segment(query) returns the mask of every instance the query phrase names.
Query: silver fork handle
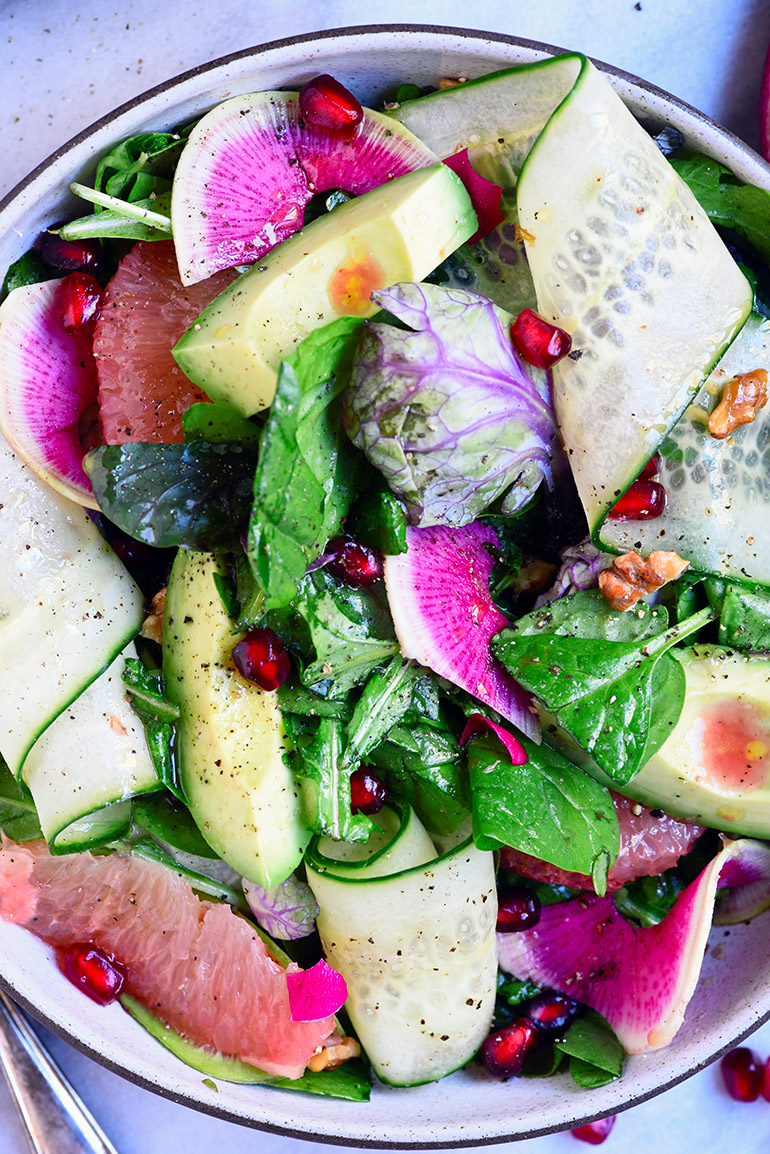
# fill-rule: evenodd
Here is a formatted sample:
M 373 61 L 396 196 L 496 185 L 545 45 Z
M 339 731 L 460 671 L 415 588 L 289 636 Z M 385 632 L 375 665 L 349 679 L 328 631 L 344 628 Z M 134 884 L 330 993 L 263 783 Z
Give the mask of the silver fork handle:
M 33 1151 L 37 1154 L 118 1154 L 81 1100 L 50 1057 L 20 1011 L 4 993 L 0 990 L 0 1062 Z

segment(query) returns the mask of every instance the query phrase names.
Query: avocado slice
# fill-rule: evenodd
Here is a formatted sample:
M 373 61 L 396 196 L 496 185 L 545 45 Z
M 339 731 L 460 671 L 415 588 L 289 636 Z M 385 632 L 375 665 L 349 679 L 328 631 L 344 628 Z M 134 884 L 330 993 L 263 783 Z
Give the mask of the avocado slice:
M 729 833 L 770 838 L 770 656 L 741 653 L 721 647 L 702 645 L 673 652 L 685 670 L 686 692 L 680 720 L 658 752 L 622 791 L 628 796 L 650 806 L 659 806 L 672 815 L 693 819 Z
M 475 232 L 478 222 L 463 183 L 446 165 L 439 164 L 411 172 L 346 203 L 313 222 L 271 250 L 210 304 L 175 346 L 173 354 L 182 371 L 215 401 L 227 402 L 247 417 L 272 403 L 278 367 L 308 333 L 342 315 L 366 317 L 378 311 L 370 293 L 402 281 L 420 281 Z
M 180 776 L 188 807 L 208 844 L 239 874 L 269 889 L 283 880 L 298 865 L 311 835 L 303 817 L 299 790 L 283 756 L 289 744 L 275 694 L 264 692 L 238 675 L 231 659 L 232 648 L 244 635 L 233 632 L 233 623 L 224 608 L 214 578 L 224 576 L 224 567 L 215 555 L 180 549 L 174 562 L 166 602 L 163 637 L 163 666 L 167 696 L 181 709 L 177 731 L 177 753 Z

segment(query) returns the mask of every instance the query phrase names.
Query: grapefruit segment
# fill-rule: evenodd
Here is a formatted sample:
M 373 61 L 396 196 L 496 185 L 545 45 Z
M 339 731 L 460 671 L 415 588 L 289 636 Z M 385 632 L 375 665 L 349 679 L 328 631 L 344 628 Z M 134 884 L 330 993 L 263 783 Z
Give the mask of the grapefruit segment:
M 316 1049 L 335 1027 L 332 1016 L 309 1022 L 294 1022 L 291 1016 L 286 971 L 274 960 L 254 927 L 228 906 L 200 900 L 185 880 L 159 864 L 119 853 L 97 858 L 88 852 L 65 858 L 52 857 L 43 843 L 29 843 L 22 847 L 6 841 L 0 853 L 0 917 L 30 929 L 47 943 L 60 949 L 77 943 L 90 942 L 116 957 L 127 969 L 125 990 L 160 1019 L 195 1043 L 238 1058 L 277 1077 L 298 1078 Z
M 235 272 L 223 272 L 195 286 L 183 288 L 179 279 L 173 242 L 138 242 L 125 257 L 107 287 L 105 300 L 94 334 L 93 345 L 98 381 L 99 404 L 105 444 L 150 441 L 180 444 L 183 440 L 182 413 L 194 403 L 208 400 L 206 394 L 183 374 L 170 350 L 203 309 L 233 281 Z

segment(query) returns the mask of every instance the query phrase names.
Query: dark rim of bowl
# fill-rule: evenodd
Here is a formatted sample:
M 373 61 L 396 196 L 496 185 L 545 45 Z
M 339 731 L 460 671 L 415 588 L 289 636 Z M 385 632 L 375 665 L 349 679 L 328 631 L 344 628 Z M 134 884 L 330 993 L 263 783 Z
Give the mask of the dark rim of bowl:
M 104 1067 L 137 1085 L 171 1101 L 249 1128 L 307 1141 L 358 1148 L 419 1150 L 465 1148 L 499 1144 L 553 1134 L 594 1121 L 604 1114 L 593 1113 L 559 1124 L 481 1138 L 405 1142 L 315 1134 L 272 1122 L 247 1118 L 215 1104 L 207 1104 L 185 1094 L 173 1091 L 123 1067 L 68 1032 L 58 1023 L 50 1019 L 14 989 L 12 982 L 0 974 L 0 986 L 21 1005 L 24 1010 L 57 1036 Z M 100 118 L 57 149 L 38 165 L 0 201 L 1 214 L 18 195 L 54 162 L 119 116 L 162 93 L 168 88 L 232 63 L 280 49 L 325 40 L 362 35 L 388 35 L 401 32 L 423 35 L 447 36 L 505 44 L 557 56 L 567 51 L 555 46 L 499 33 L 441 25 L 393 24 L 350 26 L 283 38 L 226 55 L 177 75 L 149 89 Z M 685 102 L 634 75 L 594 59 L 597 67 L 680 110 L 733 144 L 742 152 L 765 167 L 770 175 L 770 166 L 737 136 Z M 708 1067 L 770 1020 L 770 1008 L 749 1027 L 694 1067 L 662 1084 L 613 1107 L 614 1112 L 620 1113 L 655 1097 L 681 1083 Z

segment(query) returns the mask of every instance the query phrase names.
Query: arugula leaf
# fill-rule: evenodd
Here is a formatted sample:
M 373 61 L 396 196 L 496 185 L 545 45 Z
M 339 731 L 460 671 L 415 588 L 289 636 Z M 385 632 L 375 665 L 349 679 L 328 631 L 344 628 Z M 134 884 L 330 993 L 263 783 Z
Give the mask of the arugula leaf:
M 346 739 L 344 724 L 338 719 L 325 717 L 320 720 L 311 742 L 300 746 L 292 760 L 292 769 L 303 781 L 303 800 L 306 812 L 310 814 L 314 832 L 332 837 L 338 840 L 365 841 L 374 827 L 370 819 L 365 815 L 352 813 L 350 801 L 350 776 L 353 767 L 345 765 Z
M 564 869 L 590 875 L 597 858 L 607 854 L 614 861 L 620 846 L 617 816 L 609 791 L 544 744 L 539 746 L 520 736 L 530 761 L 520 766 L 513 766 L 499 739 L 492 734 L 482 733 L 467 744 L 474 839 L 479 849 L 494 850 L 506 845 Z
M 421 668 L 397 654 L 391 660 L 384 670 L 375 672 L 370 676 L 354 709 L 348 728 L 348 760 L 359 760 L 371 751 L 386 735 L 392 726 L 403 718 L 411 703 L 414 682 L 423 672 Z
M 7 837 L 16 842 L 21 843 L 43 838 L 35 807 L 30 797 L 23 792 L 4 760 L 0 756 L 0 828 Z
M 192 405 L 181 415 L 185 442 L 203 441 L 212 444 L 235 442 L 247 447 L 258 448 L 263 426 L 243 417 L 228 405 L 219 403 L 201 402 Z
M 611 639 L 626 626 L 608 619 L 605 627 L 598 616 L 577 614 L 571 623 L 564 619 L 555 624 L 544 619 L 538 633 L 535 613 L 499 634 L 492 642 L 492 650 L 524 688 L 533 693 L 560 726 L 592 757 L 609 778 L 621 786 L 629 782 L 655 749 L 655 743 L 679 716 L 683 699 L 679 694 L 669 701 L 656 692 L 662 684 L 674 690 L 681 682 L 671 666 L 656 675 L 656 666 L 671 648 L 715 618 L 710 606 L 670 629 L 628 641 Z M 588 594 L 575 594 L 551 606 L 551 612 L 559 605 L 561 613 L 569 613 L 569 604 Z M 617 615 L 621 620 L 631 614 Z
M 94 180 L 94 187 L 98 190 L 129 199 L 132 183 L 142 176 L 157 176 L 168 179 L 172 176 L 182 148 L 194 125 L 192 123 L 174 133 L 145 132 L 134 135 L 116 145 L 102 157 L 98 164 Z M 139 186 L 133 199 L 150 195 L 147 181 L 139 181 Z
M 158 548 L 173 546 L 207 550 L 237 545 L 248 521 L 251 481 L 256 462 L 255 451 L 237 445 L 196 442 L 191 444 L 129 443 L 118 446 L 102 446 L 85 455 L 84 466 L 101 509 L 120 528 L 134 538 Z
M 714 224 L 731 229 L 752 245 L 765 261 L 770 261 L 770 191 L 744 184 L 727 168 L 710 158 L 685 149 L 670 157 L 670 162 L 691 190 Z
M 316 656 L 315 660 L 303 669 L 301 679 L 306 686 L 316 686 L 324 682 L 325 695 L 339 697 L 364 680 L 378 666 L 400 651 L 388 613 L 370 590 L 349 588 L 340 584 L 324 570 L 317 570 L 306 575 L 299 587 L 295 606 L 307 624 Z
M 188 811 L 173 795 L 164 792 L 144 795 L 133 799 L 132 806 L 133 819 L 139 827 L 161 841 L 187 854 L 210 859 L 218 859 L 217 853 L 212 850 L 201 834 Z
M 345 702 L 323 697 L 293 679 L 286 682 L 276 690 L 279 707 L 283 714 L 292 714 L 310 717 L 331 717 L 346 721 L 349 712 Z
M 586 1010 L 585 1014 L 571 1024 L 564 1038 L 554 1043 L 554 1050 L 568 1056 L 570 1060 L 570 1072 L 575 1082 L 583 1088 L 595 1088 L 612 1081 L 621 1076 L 626 1055 L 620 1043 L 609 1025 L 603 1017 L 594 1011 Z
M 123 200 L 89 189 L 85 186 L 74 184 L 71 190 L 91 203 L 95 209 L 92 213 L 67 223 L 55 231 L 64 240 L 70 241 L 95 238 L 109 238 L 153 241 L 168 240 L 170 236 L 170 192 L 163 192 L 156 196 L 134 201 Z
M 317 559 L 326 541 L 337 532 L 359 487 L 358 479 L 365 462 L 345 436 L 341 421 L 341 395 L 345 387 L 362 320 L 345 316 L 309 335 L 280 367 L 275 398 L 261 438 L 259 461 L 254 482 L 254 500 L 248 534 L 248 555 L 258 581 L 264 591 L 267 610 L 288 606 L 309 563 Z
M 770 649 L 770 594 L 766 591 L 749 589 L 731 585 L 727 587 L 722 603 L 719 624 L 719 643 L 742 650 L 766 652 Z
M 687 884 L 674 869 L 657 876 L 639 877 L 614 892 L 612 896 L 616 908 L 623 917 L 641 927 L 648 928 L 658 924 L 668 914 L 677 898 Z
M 130 705 L 143 724 L 149 753 L 159 780 L 177 797 L 182 799 L 181 787 L 178 782 L 173 752 L 175 733 L 175 724 L 179 716 L 179 708 L 165 697 L 162 691 L 162 674 L 159 670 L 153 671 L 147 669 L 138 658 L 126 658 L 121 679 L 126 687 Z

